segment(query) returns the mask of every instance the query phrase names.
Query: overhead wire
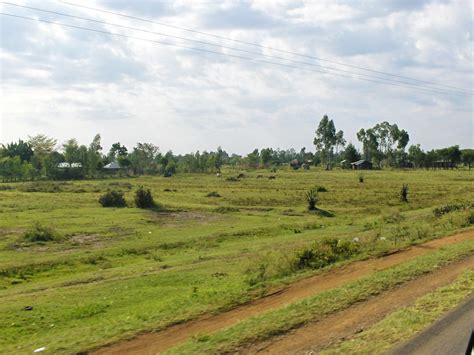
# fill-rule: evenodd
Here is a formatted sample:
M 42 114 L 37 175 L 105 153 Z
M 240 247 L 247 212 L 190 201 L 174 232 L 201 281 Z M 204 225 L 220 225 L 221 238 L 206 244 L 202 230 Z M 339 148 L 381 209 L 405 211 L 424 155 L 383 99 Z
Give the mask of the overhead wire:
M 429 88 L 416 86 L 409 86 L 408 84 L 400 83 L 395 83 L 368 79 L 330 72 L 277 62 L 231 54 L 214 51 L 202 48 L 185 46 L 179 44 L 155 40 L 112 32 L 74 25 L 57 22 L 36 18 L 0 12 L 0 15 L 27 20 L 46 23 L 66 27 L 104 34 L 143 41 L 175 47 L 190 50 L 192 50 L 240 59 L 291 68 L 326 74 L 346 78 L 360 80 L 393 86 L 408 87 L 412 89 L 441 94 L 445 94 L 460 95 L 464 96 L 469 94 L 445 91 L 440 89 Z
M 68 5 L 95 11 L 114 15 L 135 20 L 154 24 L 171 28 L 177 29 L 188 32 L 234 42 L 269 50 L 276 51 L 297 56 L 343 66 L 370 72 L 399 78 L 443 87 L 465 92 L 472 96 L 472 91 L 449 85 L 441 84 L 435 82 L 401 75 L 350 64 L 300 53 L 279 48 L 271 47 L 260 44 L 219 35 L 179 26 L 148 19 L 107 10 L 88 6 L 70 2 L 69 1 L 59 0 L 59 2 Z
M 298 61 L 287 58 L 267 54 L 223 45 L 209 42 L 191 39 L 185 37 L 177 36 L 159 32 L 152 31 L 124 25 L 98 20 L 88 18 L 40 8 L 23 5 L 2 1 L 1 3 L 8 5 L 57 15 L 101 24 L 146 33 L 172 38 L 199 44 L 207 45 L 224 49 L 231 50 L 254 55 L 262 56 L 268 58 L 282 60 L 301 65 L 306 65 L 332 71 L 347 73 L 373 79 L 384 80 L 390 82 L 399 83 L 408 86 L 418 87 L 422 85 L 414 84 L 392 79 L 367 74 L 359 73 L 352 71 L 306 62 Z M 422 86 L 424 87 L 437 90 L 448 91 L 440 88 L 429 86 Z M 449 91 L 455 91 L 462 94 L 468 94 L 462 91 L 450 90 Z

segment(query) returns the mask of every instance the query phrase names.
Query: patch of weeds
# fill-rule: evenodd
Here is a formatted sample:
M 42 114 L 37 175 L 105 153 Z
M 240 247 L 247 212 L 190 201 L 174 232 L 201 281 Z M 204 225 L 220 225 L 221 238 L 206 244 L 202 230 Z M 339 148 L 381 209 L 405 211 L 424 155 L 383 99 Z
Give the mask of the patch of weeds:
M 328 192 L 327 188 L 323 186 L 317 186 L 316 189 L 317 192 Z
M 298 251 L 295 256 L 295 265 L 296 269 L 305 269 L 303 268 L 317 269 L 322 268 L 338 261 L 348 259 L 354 255 L 359 253 L 361 249 L 360 243 L 352 240 L 332 238 L 326 238 L 315 243 L 311 246 Z
M 104 207 L 119 207 L 117 208 L 126 207 L 127 204 L 123 193 L 124 192 L 114 190 L 110 190 L 103 194 L 99 199 L 99 203 Z
M 211 191 L 213 192 L 209 192 L 206 196 L 207 197 L 221 197 L 221 195 L 216 191 Z
M 383 216 L 383 221 L 388 224 L 398 223 L 403 221 L 405 218 L 398 210 L 397 211 L 393 211 Z
M 9 185 L 1 184 L 0 185 L 0 191 L 4 191 L 13 189 L 13 187 Z
M 474 207 L 474 203 L 455 203 L 451 204 L 447 204 L 433 209 L 433 212 L 434 216 L 438 218 L 445 214 L 446 214 L 457 211 L 465 210 Z
M 239 209 L 235 207 L 221 206 L 214 209 L 214 212 L 219 213 L 225 214 L 226 213 L 239 212 Z
M 239 181 L 239 178 L 234 176 L 230 176 L 232 177 L 228 177 L 224 180 L 231 182 L 235 182 Z
M 30 182 L 32 183 L 27 183 L 23 184 L 18 187 L 18 190 L 24 192 L 37 192 L 54 193 L 58 193 L 63 191 L 62 186 L 67 185 L 66 183 L 46 182 Z
M 110 182 L 108 185 L 113 188 L 122 188 L 130 190 L 133 188 L 133 184 L 132 184 L 128 182 Z
M 35 243 L 40 242 L 44 242 L 57 241 L 63 238 L 55 231 L 50 227 L 45 226 L 40 224 L 41 223 L 36 223 L 33 227 L 25 232 L 23 236 L 23 240 Z
M 159 249 L 167 250 L 172 249 L 176 249 L 188 247 L 188 243 L 187 243 L 183 241 L 176 241 L 178 242 L 173 242 L 163 243 L 159 245 L 158 246 Z
M 82 319 L 92 317 L 102 313 L 104 314 L 109 306 L 108 304 L 94 303 L 96 304 L 91 304 L 83 306 L 76 307 L 70 314 L 71 318 L 78 319 Z
M 126 248 L 122 249 L 119 255 L 121 256 L 132 255 L 145 255 L 149 254 L 149 251 L 147 249 L 131 248 Z

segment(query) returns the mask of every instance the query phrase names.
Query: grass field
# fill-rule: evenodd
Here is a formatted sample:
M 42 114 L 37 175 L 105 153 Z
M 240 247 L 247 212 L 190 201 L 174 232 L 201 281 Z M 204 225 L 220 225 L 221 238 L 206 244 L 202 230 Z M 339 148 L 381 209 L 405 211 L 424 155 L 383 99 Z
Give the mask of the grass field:
M 359 183 L 358 173 L 350 171 L 279 171 L 275 173 L 262 170 L 247 173 L 238 181 L 227 181 L 225 177 L 238 175 L 237 171 L 224 171 L 222 179 L 212 175 L 177 175 L 171 178 L 155 177 L 69 182 L 31 182 L 0 185 L 0 349 L 6 353 L 29 353 L 36 348 L 47 347 L 48 351 L 71 353 L 100 346 L 145 330 L 158 329 L 210 312 L 218 312 L 257 297 L 273 286 L 289 282 L 318 271 L 313 268 L 294 268 L 295 253 L 306 249 L 316 241 L 331 237 L 358 243 L 359 249 L 338 262 L 367 257 L 470 227 L 474 220 L 472 210 L 454 211 L 435 218 L 433 208 L 452 203 L 469 203 L 474 200 L 474 177 L 470 171 L 364 171 L 365 183 Z M 162 209 L 144 210 L 133 208 L 102 208 L 98 202 L 99 196 L 110 188 L 124 191 L 128 201 L 133 201 L 133 192 L 140 185 L 150 188 Z M 47 242 L 30 242 L 23 235 L 38 222 L 55 230 L 58 240 Z M 326 213 L 311 213 L 306 210 L 305 191 L 316 186 L 324 186 L 328 191 L 319 193 L 319 207 Z M 400 202 L 399 193 L 403 182 L 409 185 L 409 203 Z M 221 197 L 207 197 L 215 190 Z

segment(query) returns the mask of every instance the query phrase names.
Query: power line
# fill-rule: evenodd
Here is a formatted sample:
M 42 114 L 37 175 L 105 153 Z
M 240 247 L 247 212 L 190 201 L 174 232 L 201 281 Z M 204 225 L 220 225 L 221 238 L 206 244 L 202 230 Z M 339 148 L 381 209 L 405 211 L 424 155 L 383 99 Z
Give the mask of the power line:
M 287 61 L 301 65 L 306 65 L 332 71 L 347 73 L 363 77 L 388 81 L 389 82 L 397 83 L 412 87 L 419 87 L 419 85 L 377 76 L 359 73 L 353 71 L 330 67 L 307 62 L 297 61 L 286 58 L 238 48 L 225 46 L 219 44 L 196 40 L 191 39 L 179 36 L 171 35 L 163 33 L 146 30 L 128 26 L 78 16 L 67 14 L 60 12 L 22 5 L 2 1 L 4 4 L 53 14 L 71 18 L 83 20 L 106 25 L 147 33 L 158 35 L 191 42 L 231 50 L 237 51 L 249 54 L 262 56 L 268 58 Z M 426 88 L 438 90 L 448 93 L 455 91 L 456 90 L 448 90 L 440 88 L 427 86 Z M 460 91 L 456 92 L 462 94 L 467 94 L 466 92 Z
M 154 40 L 107 31 L 100 30 L 79 26 L 67 24 L 51 21 L 35 18 L 0 12 L 0 15 L 2 15 L 27 20 L 46 23 L 66 27 L 104 34 L 144 41 L 190 50 L 200 51 L 200 52 L 216 54 L 229 57 L 251 61 L 291 68 L 326 74 L 345 78 L 354 79 L 377 83 L 394 86 L 407 87 L 407 84 L 399 83 L 399 84 L 362 78 L 347 76 L 349 75 L 340 74 L 313 69 L 277 62 L 241 56 L 233 54 L 229 54 L 210 50 L 201 48 L 185 46 L 173 43 Z M 437 89 L 414 86 L 409 88 L 417 90 L 434 93 L 451 94 L 464 96 L 469 94 L 441 91 Z
M 343 66 L 388 76 L 429 84 L 465 92 L 472 96 L 472 92 L 465 89 L 460 88 L 448 85 L 439 84 L 432 81 L 423 80 L 391 73 L 353 65 L 340 62 L 303 54 L 278 48 L 270 47 L 251 42 L 245 41 L 223 36 L 201 31 L 164 23 L 129 15 L 102 9 L 77 4 L 66 1 L 59 0 L 59 2 L 72 6 L 78 7 L 114 15 L 122 17 L 172 28 L 207 36 L 252 46 L 268 50 L 276 51 L 305 58 L 312 59 Z

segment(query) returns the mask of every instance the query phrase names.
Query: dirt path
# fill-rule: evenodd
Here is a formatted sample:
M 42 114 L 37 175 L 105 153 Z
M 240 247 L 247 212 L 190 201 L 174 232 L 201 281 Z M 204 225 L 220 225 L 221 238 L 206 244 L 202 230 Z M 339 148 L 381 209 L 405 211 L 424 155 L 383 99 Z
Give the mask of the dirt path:
M 420 297 L 440 287 L 450 284 L 463 272 L 474 268 L 474 255 L 436 271 L 406 283 L 394 290 L 387 292 L 363 302 L 352 306 L 345 310 L 333 314 L 315 323 L 310 324 L 270 340 L 241 351 L 246 354 L 262 353 L 267 354 L 293 354 L 316 353 L 331 344 L 338 340 L 349 337 L 380 320 L 385 316 L 401 307 L 411 304 Z
M 435 240 L 416 246 L 412 247 L 384 257 L 355 262 L 339 268 L 298 281 L 287 287 L 270 294 L 262 298 L 240 306 L 218 315 L 209 315 L 201 317 L 195 320 L 172 326 L 159 332 L 151 332 L 138 335 L 132 339 L 116 343 L 93 352 L 95 354 L 124 354 L 129 353 L 154 354 L 162 352 L 181 343 L 198 334 L 215 332 L 235 324 L 242 320 L 286 305 L 363 277 L 377 271 L 391 267 L 451 244 L 474 238 L 474 229 L 459 234 Z

